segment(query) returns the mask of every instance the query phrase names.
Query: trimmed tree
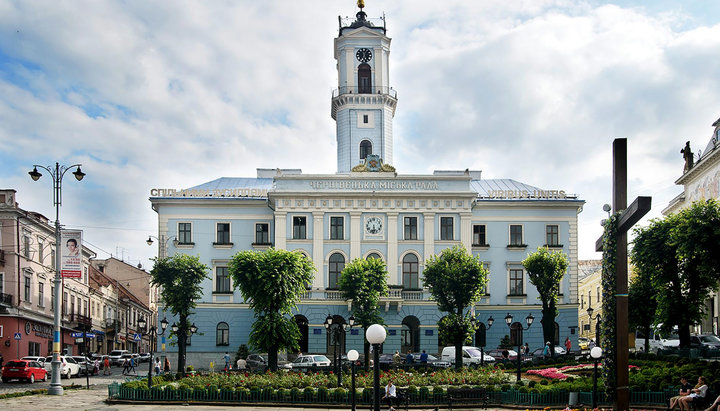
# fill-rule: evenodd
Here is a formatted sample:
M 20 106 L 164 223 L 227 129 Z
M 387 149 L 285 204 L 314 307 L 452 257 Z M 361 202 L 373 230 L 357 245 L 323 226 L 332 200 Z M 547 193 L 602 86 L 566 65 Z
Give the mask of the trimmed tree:
M 191 326 L 188 320 L 189 316 L 194 313 L 193 309 L 197 306 L 195 301 L 202 297 L 202 289 L 200 285 L 204 279 L 208 277 L 209 268 L 200 262 L 199 257 L 181 254 L 170 257 L 155 259 L 155 263 L 150 273 L 152 278 L 151 284 L 160 287 L 160 295 L 165 307 L 174 315 L 178 317 L 178 330 L 175 334 L 178 340 L 178 350 L 177 373 L 182 374 L 185 370 L 185 360 L 187 335 Z
M 649 353 L 649 340 L 651 331 L 655 320 L 655 316 L 657 308 L 656 296 L 657 292 L 652 283 L 651 273 L 646 272 L 635 266 L 635 276 L 631 278 L 629 288 L 629 325 L 630 329 L 638 329 L 644 334 L 644 351 Z
M 705 314 L 705 305 L 710 294 L 718 285 L 720 277 L 720 206 L 716 200 L 696 201 L 688 208 L 661 219 L 652 220 L 649 226 L 636 229 L 631 258 L 637 268 L 650 274 L 657 300 L 656 323 L 662 323 L 661 331 L 668 332 L 677 325 L 681 347 L 688 347 L 690 343 L 690 326 L 699 323 Z
M 241 251 L 233 256 L 229 265 L 229 274 L 254 313 L 256 319 L 251 328 L 249 344 L 254 348 L 268 353 L 268 365 L 271 370 L 277 370 L 278 350 L 283 349 L 298 351 L 298 341 L 301 336 L 297 324 L 290 316 L 300 301 L 300 297 L 306 291 L 306 287 L 313 279 L 314 265 L 300 252 L 271 248 L 263 252 L 251 251 Z
M 387 279 L 388 275 L 386 265 L 382 260 L 374 258 L 366 259 L 355 259 L 344 268 L 338 281 L 338 287 L 346 300 L 352 300 L 352 313 L 357 323 L 365 330 L 372 324 L 385 324 L 380 312 L 379 303 L 380 296 L 388 293 Z M 364 343 L 365 367 L 369 368 L 369 351 L 370 345 L 365 338 Z
M 528 273 L 528 278 L 531 284 L 535 286 L 539 294 L 539 298 L 542 303 L 542 317 L 541 322 L 545 341 L 551 342 L 551 355 L 555 355 L 554 345 L 555 343 L 555 319 L 557 315 L 557 301 L 560 290 L 560 282 L 565 274 L 568 266 L 568 260 L 567 255 L 560 251 L 555 252 L 551 252 L 545 247 L 539 247 L 537 251 L 529 255 L 522 263 Z
M 475 330 L 470 319 L 470 314 L 465 310 L 477 302 L 484 291 L 488 275 L 488 271 L 477 257 L 470 255 L 466 249 L 458 245 L 452 248 L 443 250 L 439 256 L 431 256 L 426 262 L 423 272 L 423 281 L 437 303 L 439 310 L 449 313 L 443 321 L 442 327 L 444 334 L 441 338 L 451 341 L 455 347 L 455 365 L 458 369 L 462 367 L 462 345 L 472 334 Z

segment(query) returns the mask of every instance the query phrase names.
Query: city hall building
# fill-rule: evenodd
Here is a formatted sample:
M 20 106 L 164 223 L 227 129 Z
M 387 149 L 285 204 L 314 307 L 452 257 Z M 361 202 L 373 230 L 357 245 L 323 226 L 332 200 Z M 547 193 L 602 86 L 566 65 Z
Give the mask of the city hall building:
M 340 23 L 339 34 L 334 43 L 339 82 L 331 101 L 331 116 L 337 123 L 337 171 L 329 174 L 304 174 L 298 169 L 258 169 L 255 178 L 222 177 L 195 187 L 181 189 L 165 188 L 152 189 L 150 201 L 158 216 L 159 255 L 196 254 L 211 269 L 210 278 L 202 282 L 203 294 L 191 319 L 200 330 L 188 340 L 187 363 L 202 367 L 247 343 L 254 315 L 228 275 L 228 264 L 234 254 L 242 250 L 264 251 L 270 247 L 298 251 L 309 257 L 316 267 L 315 277 L 294 313 L 302 334 L 300 345 L 302 353 L 333 353 L 334 345 L 323 324 L 328 315 L 334 316 L 334 322 L 345 323 L 352 313 L 352 302 L 344 300 L 336 285 L 344 266 L 355 258 L 380 258 L 387 264 L 389 293 L 381 298 L 381 311 L 389 333 L 383 350 L 439 352 L 444 343 L 438 339 L 438 322 L 443 316 L 422 281 L 425 262 L 444 249 L 459 245 L 480 258 L 490 271 L 486 293 L 472 309 L 481 323 L 493 316 L 495 326 L 477 331 L 486 334 L 487 347 L 495 348 L 503 336 L 512 334 L 504 319 L 508 313 L 514 315 L 513 333 L 524 333 L 523 339 L 532 349 L 543 345 L 539 294 L 530 283 L 521 261 L 542 245 L 568 254 L 571 265 L 562 281 L 556 321 L 556 344 L 569 336 L 575 345 L 577 338 L 578 215 L 585 202 L 557 187 L 536 187 L 510 179 L 482 179 L 479 170 L 437 171 L 429 175 L 402 174 L 393 165 L 393 119 L 399 98 L 390 85 L 389 59 L 391 39 L 386 36 L 385 21 L 371 22 L 361 9 L 354 20 Z M 363 330 L 352 328 L 338 342 L 340 350 L 363 349 Z M 528 331 L 519 330 L 530 312 L 538 320 Z M 171 357 L 177 346 L 166 346 Z

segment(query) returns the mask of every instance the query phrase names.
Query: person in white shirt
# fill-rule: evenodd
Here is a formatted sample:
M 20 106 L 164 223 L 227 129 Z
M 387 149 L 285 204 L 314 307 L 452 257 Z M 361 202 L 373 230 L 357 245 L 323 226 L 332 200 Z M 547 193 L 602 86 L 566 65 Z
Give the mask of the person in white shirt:
M 689 395 L 683 397 L 679 400 L 680 410 L 690 410 L 690 403 L 697 398 L 705 398 L 708 388 L 708 387 L 704 378 L 705 377 L 699 376 L 697 385 L 691 391 Z
M 385 389 L 385 394 L 383 398 L 387 401 L 389 408 L 390 411 L 394 411 L 396 409 L 392 406 L 397 400 L 397 396 L 396 387 L 393 383 L 391 379 L 386 386 Z
M 238 370 L 245 370 L 247 365 L 246 360 L 242 358 L 239 358 L 236 363 L 236 366 Z

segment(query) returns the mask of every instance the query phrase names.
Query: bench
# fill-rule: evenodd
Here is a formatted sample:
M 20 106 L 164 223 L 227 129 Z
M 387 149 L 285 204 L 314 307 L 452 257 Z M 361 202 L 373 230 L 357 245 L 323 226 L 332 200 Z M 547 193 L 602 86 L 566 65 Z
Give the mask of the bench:
M 485 388 L 448 388 L 447 394 L 449 409 L 452 410 L 454 405 L 463 404 L 468 404 L 473 405 L 482 404 L 483 408 L 487 408 L 489 397 Z
M 707 408 L 713 402 L 716 397 L 716 395 L 708 390 L 705 397 L 697 397 L 693 399 L 690 403 L 690 407 L 694 410 L 703 410 Z

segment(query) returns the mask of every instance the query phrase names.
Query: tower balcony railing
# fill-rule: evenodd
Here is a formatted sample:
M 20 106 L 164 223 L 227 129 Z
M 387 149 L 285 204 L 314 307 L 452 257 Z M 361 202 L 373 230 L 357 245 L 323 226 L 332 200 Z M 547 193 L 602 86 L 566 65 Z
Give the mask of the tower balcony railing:
M 376 86 L 365 87 L 349 86 L 345 86 L 337 89 L 333 90 L 332 97 L 335 98 L 341 95 L 348 94 L 369 94 L 388 95 L 393 98 L 397 100 L 397 92 L 392 87 Z
M 418 301 L 425 299 L 424 293 L 422 289 L 406 289 L 402 286 L 392 285 L 388 287 L 388 292 L 384 295 L 380 297 L 380 301 L 401 301 L 405 300 Z M 325 289 L 323 293 L 313 295 L 312 291 L 308 291 L 301 296 L 301 299 L 305 300 L 322 298 L 333 301 L 344 300 L 342 291 L 335 289 Z

